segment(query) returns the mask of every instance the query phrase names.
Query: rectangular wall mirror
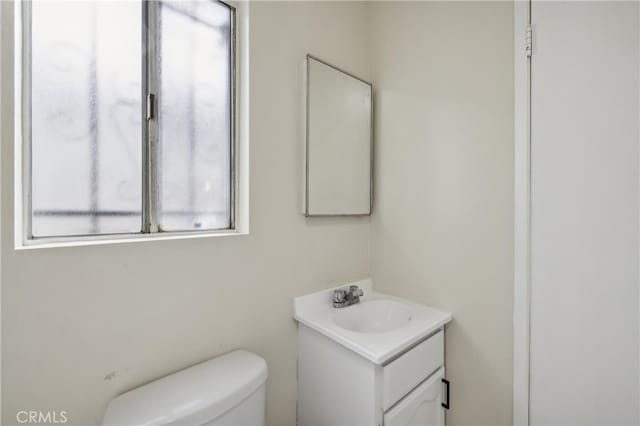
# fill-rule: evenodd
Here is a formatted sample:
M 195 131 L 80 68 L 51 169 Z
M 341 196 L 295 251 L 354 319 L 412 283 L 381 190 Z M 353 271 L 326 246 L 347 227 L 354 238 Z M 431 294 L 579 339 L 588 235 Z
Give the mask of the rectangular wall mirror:
M 372 197 L 372 84 L 308 54 L 306 61 L 306 81 L 305 100 L 306 104 L 305 125 L 305 177 L 304 212 L 305 216 L 332 216 L 371 215 Z

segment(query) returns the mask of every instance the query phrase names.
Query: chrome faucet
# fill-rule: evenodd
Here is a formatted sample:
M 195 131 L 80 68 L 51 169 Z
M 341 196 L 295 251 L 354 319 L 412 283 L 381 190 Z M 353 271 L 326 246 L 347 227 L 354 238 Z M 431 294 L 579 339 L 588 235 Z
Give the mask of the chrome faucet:
M 343 308 L 360 302 L 360 297 L 363 296 L 363 290 L 356 285 L 351 285 L 351 286 L 338 289 L 334 290 L 333 295 L 333 304 L 334 308 Z

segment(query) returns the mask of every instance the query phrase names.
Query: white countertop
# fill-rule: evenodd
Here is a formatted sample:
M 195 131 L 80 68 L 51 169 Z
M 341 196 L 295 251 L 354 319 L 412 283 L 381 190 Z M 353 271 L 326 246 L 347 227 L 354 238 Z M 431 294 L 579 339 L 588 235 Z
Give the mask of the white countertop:
M 364 294 L 361 298 L 361 303 L 372 300 L 381 299 L 393 300 L 405 304 L 411 311 L 411 321 L 401 327 L 387 332 L 373 333 L 365 333 L 350 331 L 339 326 L 334 322 L 333 317 L 337 312 L 351 307 L 341 308 L 334 308 L 332 304 L 332 296 L 333 288 L 294 298 L 294 318 L 299 322 L 341 344 L 376 364 L 383 364 L 406 349 L 410 347 L 452 320 L 451 313 L 374 291 L 371 278 L 357 282 L 351 283 L 346 285 L 357 285 L 363 290 Z

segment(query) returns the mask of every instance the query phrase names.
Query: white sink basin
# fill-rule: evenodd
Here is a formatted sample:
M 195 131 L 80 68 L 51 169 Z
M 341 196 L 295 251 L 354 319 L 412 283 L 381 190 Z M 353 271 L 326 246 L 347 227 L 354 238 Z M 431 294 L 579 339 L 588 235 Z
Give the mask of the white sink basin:
M 405 304 L 392 300 L 382 299 L 362 302 L 358 304 L 336 310 L 336 312 L 333 316 L 333 321 L 340 327 L 350 331 L 362 333 L 382 333 L 391 331 L 406 325 L 411 321 L 412 317 L 410 308 Z
M 359 303 L 343 308 L 334 308 L 332 303 L 334 287 L 294 298 L 294 317 L 298 322 L 300 327 L 308 327 L 342 345 L 376 364 L 381 365 L 442 327 L 452 319 L 451 313 L 419 304 L 403 299 L 374 291 L 371 278 L 346 285 L 357 285 L 364 291 Z

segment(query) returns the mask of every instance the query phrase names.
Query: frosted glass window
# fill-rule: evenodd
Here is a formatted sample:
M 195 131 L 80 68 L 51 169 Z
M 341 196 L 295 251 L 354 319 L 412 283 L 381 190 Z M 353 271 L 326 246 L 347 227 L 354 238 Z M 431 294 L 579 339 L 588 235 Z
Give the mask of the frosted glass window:
M 34 237 L 141 232 L 142 179 L 141 160 L 141 61 L 142 55 L 141 32 L 142 24 L 141 3 L 132 1 L 115 2 L 97 1 L 33 1 L 31 5 L 31 230 Z
M 159 181 L 159 226 L 162 231 L 173 230 L 222 229 L 231 227 L 231 205 L 232 201 L 231 180 L 232 112 L 232 9 L 219 1 L 191 1 L 159 2 L 158 48 L 159 54 Z
M 28 97 L 24 99 L 23 120 L 30 127 L 23 137 L 27 179 L 24 186 L 25 210 L 29 216 L 24 230 L 26 240 L 37 238 L 230 229 L 234 228 L 234 84 L 235 8 L 216 0 L 172 1 L 37 0 L 18 4 L 24 21 L 22 38 L 27 66 L 22 69 L 22 84 Z

